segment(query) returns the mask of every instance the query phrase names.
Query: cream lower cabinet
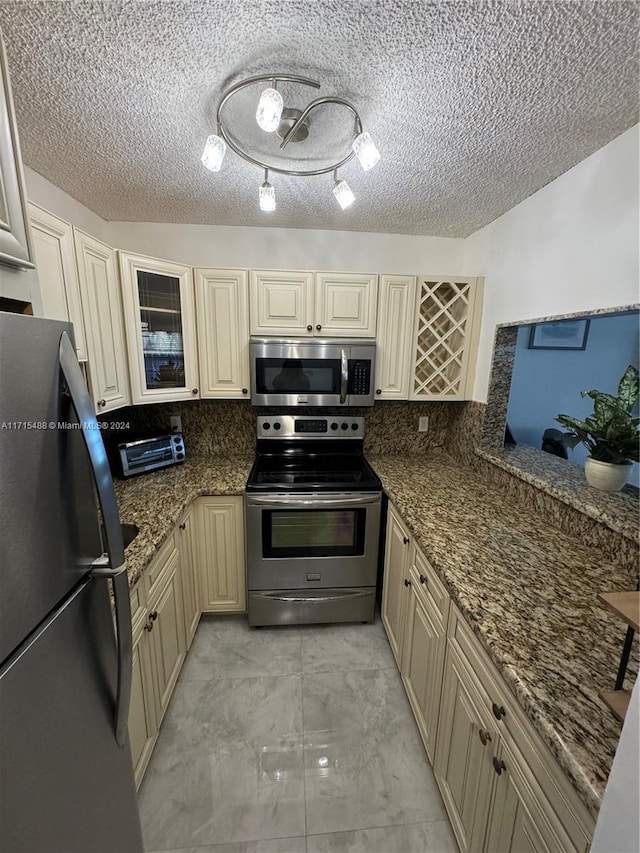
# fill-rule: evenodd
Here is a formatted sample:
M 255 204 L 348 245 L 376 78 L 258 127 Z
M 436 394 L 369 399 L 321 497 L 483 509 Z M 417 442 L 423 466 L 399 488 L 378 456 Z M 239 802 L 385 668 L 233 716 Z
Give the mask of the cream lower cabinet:
M 178 525 L 176 535 L 180 557 L 183 586 L 183 597 L 186 643 L 187 651 L 190 647 L 200 619 L 201 611 L 199 596 L 199 586 L 200 566 L 198 546 L 196 517 L 197 513 L 192 504 L 183 516 Z
M 98 415 L 130 404 L 129 374 L 124 335 L 124 324 L 115 250 L 92 237 L 74 228 L 74 239 L 80 286 L 81 299 L 86 332 L 89 386 Z
M 248 281 L 247 270 L 195 269 L 195 292 L 201 398 L 249 398 L 249 326 Z
M 387 520 L 382 603 L 381 616 L 397 666 L 401 669 L 407 601 L 407 589 L 410 583 L 409 578 L 410 539 L 409 534 L 393 505 L 389 503 Z
M 155 744 L 158 730 L 156 715 L 153 666 L 152 658 L 151 641 L 147 628 L 147 622 L 143 619 L 133 630 L 132 682 L 129 718 L 129 738 L 136 788 L 140 785 Z
M 428 756 L 431 762 L 461 852 L 469 853 L 587 853 L 594 828 L 593 819 L 473 633 L 453 603 L 443 583 L 418 548 L 394 506 L 389 503 L 383 587 L 382 619 Z
M 129 716 L 129 737 L 136 784 L 140 784 L 155 744 L 159 727 L 167 707 L 186 654 L 185 622 L 184 618 L 180 553 L 176 545 L 175 530 L 163 545 L 143 576 L 131 591 L 132 612 L 133 664 L 131 702 Z
M 448 641 L 434 771 L 461 850 L 497 853 L 587 853 L 594 828 L 593 820 L 546 746 L 542 742 L 456 608 L 452 604 L 448 627 Z
M 434 762 L 446 642 L 446 630 L 450 599 L 439 579 L 418 548 L 412 543 L 410 555 L 409 585 L 401 673 L 404 685 L 430 761 Z
M 199 497 L 197 509 L 198 513 L 200 578 L 200 603 L 203 612 L 244 612 L 246 608 L 245 554 L 244 539 L 244 507 L 243 498 L 239 496 L 221 497 Z

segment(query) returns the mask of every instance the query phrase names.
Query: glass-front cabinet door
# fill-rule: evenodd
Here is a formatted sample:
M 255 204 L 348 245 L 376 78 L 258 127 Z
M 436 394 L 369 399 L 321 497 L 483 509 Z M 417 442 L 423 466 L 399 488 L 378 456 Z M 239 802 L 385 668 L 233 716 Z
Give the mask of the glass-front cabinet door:
M 199 397 L 193 280 L 192 268 L 168 262 L 120 252 L 120 258 L 128 344 L 131 363 L 132 398 L 134 403 L 149 403 L 167 400 L 194 399 Z

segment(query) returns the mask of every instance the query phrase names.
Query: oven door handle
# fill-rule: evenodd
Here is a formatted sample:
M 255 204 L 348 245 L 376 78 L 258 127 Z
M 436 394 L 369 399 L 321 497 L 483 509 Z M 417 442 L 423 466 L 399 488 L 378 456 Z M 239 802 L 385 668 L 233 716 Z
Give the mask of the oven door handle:
M 348 386 L 348 361 L 346 349 L 341 349 L 341 379 L 340 402 L 343 405 L 346 401 Z
M 251 496 L 247 495 L 247 506 L 255 505 L 269 507 L 336 507 L 366 505 L 373 505 L 381 502 L 381 495 L 377 493 L 373 495 L 350 497 L 341 497 L 329 499 L 315 498 L 300 498 L 296 496 L 284 496 L 278 497 L 274 496 L 266 497 Z
M 318 603 L 332 601 L 341 601 L 348 598 L 368 597 L 372 594 L 369 589 L 364 591 L 358 591 L 354 592 L 350 591 L 337 595 L 318 595 L 308 596 L 289 594 L 259 593 L 255 592 L 251 593 L 251 597 L 272 601 L 279 601 L 291 603 Z

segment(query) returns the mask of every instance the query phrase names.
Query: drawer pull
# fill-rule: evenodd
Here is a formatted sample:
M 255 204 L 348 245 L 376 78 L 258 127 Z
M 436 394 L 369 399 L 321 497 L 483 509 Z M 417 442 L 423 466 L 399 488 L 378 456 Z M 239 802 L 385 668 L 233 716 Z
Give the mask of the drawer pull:
M 488 730 L 479 729 L 479 736 L 483 746 L 484 746 L 491 741 L 491 736 Z
M 427 584 L 428 582 L 428 578 L 425 576 L 421 574 L 420 575 L 419 577 L 421 585 L 422 584 Z
M 506 771 L 506 766 L 503 760 L 498 760 L 494 755 L 493 760 L 493 766 L 495 771 L 497 775 L 501 775 L 503 771 Z
M 404 579 L 404 584 L 406 587 L 411 586 L 411 581 L 408 579 Z
M 493 713 L 497 720 L 501 720 L 506 714 L 505 708 L 503 706 L 499 706 L 494 702 L 492 705 L 492 709 Z
M 408 543 L 409 545 L 410 540 L 407 536 L 403 537 L 403 544 L 407 545 Z

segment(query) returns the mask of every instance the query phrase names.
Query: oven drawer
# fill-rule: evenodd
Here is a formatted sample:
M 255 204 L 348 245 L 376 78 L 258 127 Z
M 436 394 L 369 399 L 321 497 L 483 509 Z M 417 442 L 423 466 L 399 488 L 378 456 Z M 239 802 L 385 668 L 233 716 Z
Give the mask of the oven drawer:
M 375 602 L 375 586 L 366 588 L 301 590 L 269 590 L 248 592 L 248 620 L 250 626 L 309 624 L 341 622 L 368 622 L 374 620 Z

